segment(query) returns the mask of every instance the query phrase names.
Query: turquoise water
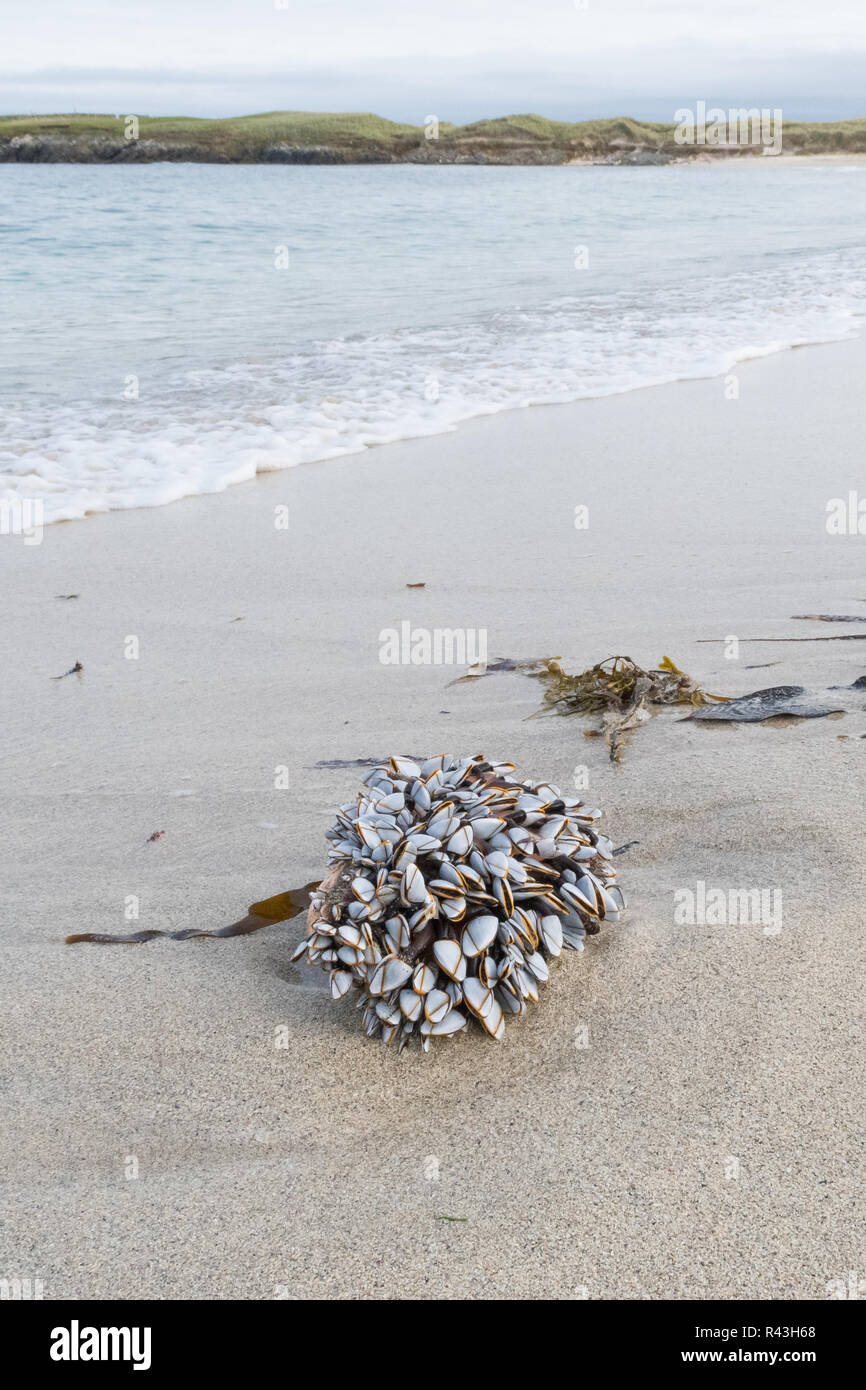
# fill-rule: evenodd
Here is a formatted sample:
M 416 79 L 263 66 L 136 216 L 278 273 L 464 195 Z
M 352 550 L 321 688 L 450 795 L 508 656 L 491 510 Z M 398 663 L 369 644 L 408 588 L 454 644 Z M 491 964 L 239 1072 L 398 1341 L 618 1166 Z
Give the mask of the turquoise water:
M 866 172 L 860 166 L 615 168 L 79 166 L 0 166 L 0 282 L 4 328 L 0 354 L 0 498 L 41 497 L 49 520 L 124 506 L 155 505 L 252 477 L 258 471 L 323 459 L 402 437 L 443 431 L 478 413 L 626 390 L 666 380 L 719 373 L 747 357 L 856 334 L 866 302 Z

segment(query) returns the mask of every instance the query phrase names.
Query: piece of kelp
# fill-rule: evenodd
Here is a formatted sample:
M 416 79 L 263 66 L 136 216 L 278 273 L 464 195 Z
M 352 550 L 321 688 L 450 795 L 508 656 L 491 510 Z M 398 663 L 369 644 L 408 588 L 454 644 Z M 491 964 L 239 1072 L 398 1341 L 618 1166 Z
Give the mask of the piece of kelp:
M 538 663 L 542 669 L 526 671 L 545 685 L 544 707 L 563 714 L 588 713 L 611 710 L 624 711 L 641 695 L 649 705 L 689 704 L 695 707 L 718 701 L 723 702 L 725 697 L 709 694 L 665 655 L 657 668 L 645 670 L 628 657 L 619 655 L 607 659 L 579 673 L 570 674 L 563 671 L 557 658 Z
M 840 711 L 838 706 L 817 704 L 808 699 L 806 688 L 799 686 L 779 686 L 761 690 L 731 700 L 721 706 L 696 709 L 690 719 L 734 721 L 739 722 L 759 722 L 775 716 L 784 715 L 806 718 L 824 717 Z
M 811 614 L 813 615 L 793 615 L 795 620 L 806 620 L 827 622 L 854 623 L 866 623 L 866 616 L 862 615 L 851 616 L 847 615 Z
M 708 694 L 666 655 L 655 669 L 645 670 L 628 657 L 619 655 L 607 659 L 580 673 L 572 674 L 563 671 L 557 659 L 547 659 L 538 670 L 529 670 L 525 673 L 542 681 L 545 687 L 542 707 L 537 713 L 551 712 L 562 715 L 602 713 L 602 732 L 609 747 L 611 761 L 619 761 L 632 731 L 649 718 L 652 706 L 685 705 L 697 708 L 712 702 L 724 702 L 725 697 Z
M 857 678 L 848 686 L 833 686 L 829 689 L 836 690 L 841 690 L 845 689 L 857 691 L 866 690 L 866 674 Z
M 866 641 L 866 634 L 860 633 L 852 634 L 836 634 L 819 637 L 798 637 L 744 638 L 739 639 L 740 644 L 793 643 L 839 641 Z M 714 639 L 696 639 L 699 644 L 722 645 L 729 639 L 723 638 Z
M 197 938 L 223 938 L 250 934 L 268 926 L 293 918 L 308 907 L 311 893 L 319 886 L 318 880 L 250 905 L 247 917 L 225 927 L 212 931 L 189 929 L 173 932 L 154 930 L 143 930 L 129 934 L 113 935 L 94 933 L 73 934 L 66 938 L 66 944 L 88 943 L 103 944 L 139 944 L 161 937 L 176 940 L 187 940 Z

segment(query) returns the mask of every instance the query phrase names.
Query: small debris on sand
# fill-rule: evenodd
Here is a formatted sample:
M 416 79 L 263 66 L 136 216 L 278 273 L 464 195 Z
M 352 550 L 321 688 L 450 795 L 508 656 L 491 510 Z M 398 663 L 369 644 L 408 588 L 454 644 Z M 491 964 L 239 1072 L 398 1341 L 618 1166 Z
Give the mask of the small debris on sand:
M 58 676 L 50 677 L 54 680 L 61 680 L 69 676 L 82 673 L 84 668 L 80 661 L 77 661 L 70 669 Z
M 369 758 L 321 760 L 312 766 L 316 769 L 338 770 L 356 767 L 371 767 L 379 765 L 382 761 L 381 757 L 371 757 Z
M 491 662 L 472 668 L 464 675 L 448 683 L 449 687 L 458 684 L 476 680 L 494 674 L 506 672 L 520 672 L 527 675 L 539 675 L 553 663 L 558 662 L 560 658 L 512 659 L 497 658 Z
M 806 620 L 828 622 L 857 623 L 866 623 L 866 616 L 815 614 L 817 615 L 793 615 L 795 620 Z

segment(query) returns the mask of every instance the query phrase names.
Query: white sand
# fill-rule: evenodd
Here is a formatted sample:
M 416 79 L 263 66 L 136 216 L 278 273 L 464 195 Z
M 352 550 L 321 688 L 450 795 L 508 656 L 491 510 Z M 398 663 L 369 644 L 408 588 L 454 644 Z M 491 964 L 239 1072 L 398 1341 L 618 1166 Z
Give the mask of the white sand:
M 866 158 L 866 154 L 859 152 L 841 152 L 825 154 L 775 154 L 769 153 L 745 157 L 740 157 L 738 166 L 754 168 L 793 167 L 825 167 L 836 168 L 845 166 L 862 164 Z M 697 158 L 697 162 L 704 166 L 708 162 L 724 164 L 725 157 L 709 155 Z
M 800 166 L 805 167 L 814 166 L 837 167 L 862 164 L 866 158 L 862 152 L 836 152 L 838 153 L 802 155 L 796 154 L 763 155 L 758 158 L 741 160 L 743 164 L 752 167 L 783 167 Z
M 5 1123 L 0 1276 L 42 1278 L 46 1297 L 251 1298 L 293 1297 L 824 1298 L 827 1281 L 863 1271 L 862 1130 L 863 809 L 866 697 L 849 700 L 845 718 L 774 726 L 698 726 L 667 712 L 638 733 L 619 768 L 579 720 L 533 720 L 541 689 L 517 674 L 446 689 L 454 669 L 381 666 L 379 629 L 400 624 L 488 629 L 491 656 L 560 655 L 573 670 L 620 651 L 650 665 L 667 653 L 711 689 L 734 694 L 785 682 L 847 685 L 866 669 L 866 642 L 744 645 L 736 662 L 700 638 L 832 635 L 857 629 L 790 621 L 794 613 L 866 612 L 865 538 L 826 535 L 825 502 L 863 484 L 862 342 L 794 352 L 739 368 L 741 399 L 726 401 L 718 378 L 467 423 L 456 433 L 266 477 L 222 495 L 51 527 L 39 547 L 3 538 L 5 735 L 0 812 Z M 327 811 L 355 791 L 354 772 L 312 770 L 318 759 L 445 751 L 483 752 L 566 787 L 581 763 L 615 842 L 640 841 L 616 862 L 631 905 L 625 921 L 558 965 L 538 1007 L 497 1045 L 475 1034 L 403 1056 L 362 1039 L 352 1004 L 331 1005 L 321 975 L 289 964 L 299 922 L 236 941 L 65 947 L 65 932 L 218 926 L 242 915 L 250 902 L 322 872 Z M 783 889 L 784 928 L 675 926 L 672 894 L 695 884 Z M 291 530 L 274 529 L 274 506 L 289 504 Z M 590 506 L 589 530 L 574 530 L 574 505 Z M 139 922 L 123 921 L 127 895 L 140 898 Z M 273 788 L 277 766 L 289 767 L 289 790 Z M 128 635 L 140 639 L 138 660 L 123 656 Z M 84 676 L 52 681 L 80 659 Z

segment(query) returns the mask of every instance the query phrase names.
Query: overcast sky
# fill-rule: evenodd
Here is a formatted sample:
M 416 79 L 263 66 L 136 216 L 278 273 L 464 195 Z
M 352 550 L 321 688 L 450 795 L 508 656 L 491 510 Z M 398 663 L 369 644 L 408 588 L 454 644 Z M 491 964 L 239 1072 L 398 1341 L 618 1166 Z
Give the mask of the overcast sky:
M 40 4 L 10 6 L 5 14 L 0 103 L 2 113 L 73 111 L 219 116 L 280 109 L 372 111 L 418 125 L 429 115 L 460 122 L 501 114 L 535 111 L 562 119 L 623 114 L 669 121 L 678 107 L 693 107 L 699 98 L 712 104 L 781 107 L 787 118 L 829 119 L 866 114 L 866 0 L 317 0 L 40 0 Z

